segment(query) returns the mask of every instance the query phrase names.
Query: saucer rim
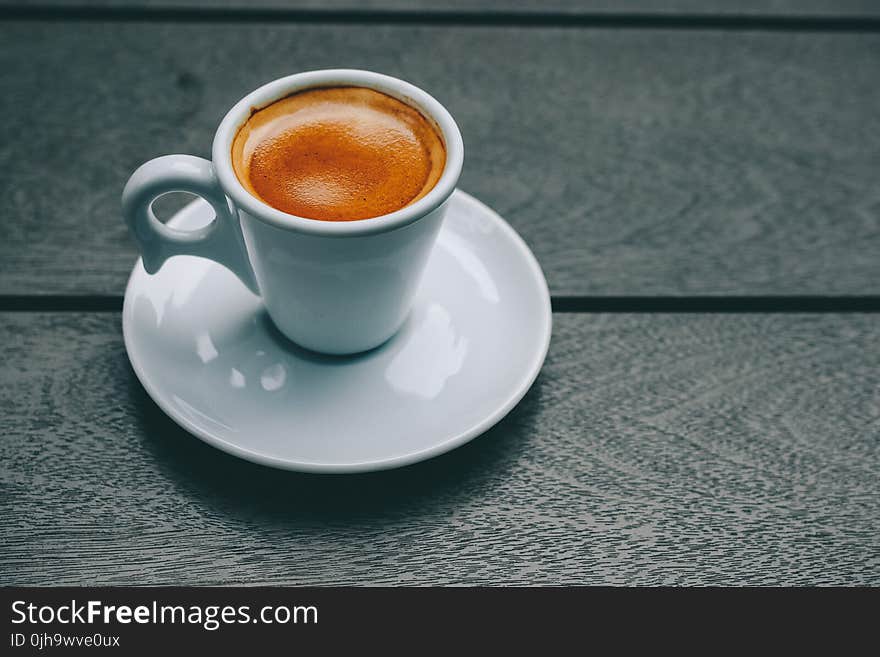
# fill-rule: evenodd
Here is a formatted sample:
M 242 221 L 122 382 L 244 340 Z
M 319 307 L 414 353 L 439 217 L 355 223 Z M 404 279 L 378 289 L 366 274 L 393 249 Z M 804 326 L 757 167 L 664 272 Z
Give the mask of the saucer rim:
M 538 284 L 539 299 L 544 320 L 541 326 L 540 345 L 528 370 L 507 400 L 480 422 L 471 427 L 427 448 L 385 459 L 339 463 L 296 461 L 262 454 L 229 442 L 195 424 L 165 401 L 165 396 L 160 394 L 135 355 L 131 334 L 130 303 L 134 278 L 143 267 L 140 256 L 136 261 L 126 285 L 122 314 L 123 341 L 128 359 L 139 381 L 150 398 L 172 421 L 192 435 L 208 444 L 229 454 L 260 465 L 295 472 L 318 474 L 349 474 L 381 471 L 407 466 L 439 456 L 463 445 L 486 432 L 505 418 L 523 398 L 537 379 L 549 350 L 552 332 L 552 309 L 548 285 L 540 265 L 528 245 L 506 220 L 490 207 L 468 193 L 456 188 L 449 199 L 456 197 L 463 202 L 476 206 L 491 217 L 506 234 L 524 260 Z M 175 221 L 178 216 L 204 201 L 196 199 L 179 210 L 170 221 Z

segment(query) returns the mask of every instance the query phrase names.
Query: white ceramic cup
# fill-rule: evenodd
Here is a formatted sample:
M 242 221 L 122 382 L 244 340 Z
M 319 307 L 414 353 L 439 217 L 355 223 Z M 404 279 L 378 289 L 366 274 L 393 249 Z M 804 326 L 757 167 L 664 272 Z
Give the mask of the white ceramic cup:
M 214 137 L 211 161 L 188 155 L 168 155 L 151 160 L 137 169 L 126 184 L 122 197 L 123 216 L 139 246 L 146 271 L 154 274 L 173 255 L 192 255 L 211 259 L 230 269 L 253 292 L 260 295 L 271 319 L 283 334 L 306 349 L 333 354 L 350 354 L 374 348 L 389 339 L 404 322 L 463 164 L 463 141 L 454 119 L 440 103 L 424 91 L 402 80 L 369 71 L 337 69 L 299 73 L 270 82 L 244 97 L 225 115 Z M 248 192 L 236 177 L 231 161 L 231 145 L 238 130 L 256 108 L 262 108 L 299 90 L 331 86 L 368 87 L 392 96 L 419 110 L 437 127 L 446 147 L 446 166 L 434 189 L 413 204 L 380 217 L 348 222 L 330 222 L 299 217 L 275 209 Z M 210 202 L 217 216 L 212 223 L 200 229 L 184 231 L 161 224 L 151 209 L 154 199 L 173 191 L 191 192 Z

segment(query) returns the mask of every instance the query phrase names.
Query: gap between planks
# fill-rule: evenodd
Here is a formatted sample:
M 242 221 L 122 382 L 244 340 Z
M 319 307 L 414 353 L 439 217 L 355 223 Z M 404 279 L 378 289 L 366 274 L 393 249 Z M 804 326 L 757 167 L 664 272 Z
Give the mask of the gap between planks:
M 557 313 L 705 313 L 728 314 L 761 313 L 880 313 L 880 295 L 839 296 L 796 295 L 791 296 L 551 296 L 552 310 Z M 0 312 L 121 312 L 123 304 L 123 296 L 114 295 L 0 295 Z
M 0 21 L 87 21 L 132 22 L 259 23 L 426 25 L 432 26 L 477 27 L 647 29 L 793 32 L 880 32 L 880 16 L 813 16 L 726 14 L 719 15 L 595 12 L 543 12 L 476 10 L 349 10 L 237 7 L 153 7 L 68 5 L 64 6 L 23 5 L 0 7 Z

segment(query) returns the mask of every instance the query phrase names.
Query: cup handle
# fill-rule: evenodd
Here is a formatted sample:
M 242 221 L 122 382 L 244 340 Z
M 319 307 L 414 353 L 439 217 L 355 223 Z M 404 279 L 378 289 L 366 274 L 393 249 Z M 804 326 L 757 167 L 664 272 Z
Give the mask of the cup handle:
M 221 187 L 211 162 L 199 157 L 177 154 L 159 157 L 142 164 L 132 175 L 125 186 L 122 196 L 123 216 L 141 252 L 144 266 L 147 272 L 152 274 L 158 271 L 167 258 L 176 255 L 192 255 L 211 259 L 227 267 L 255 294 L 260 294 L 255 276 L 248 258 L 237 212 L 232 208 Z M 213 207 L 216 217 L 209 225 L 193 230 L 182 230 L 162 224 L 156 217 L 151 206 L 155 199 L 169 192 L 188 192 L 200 196 Z

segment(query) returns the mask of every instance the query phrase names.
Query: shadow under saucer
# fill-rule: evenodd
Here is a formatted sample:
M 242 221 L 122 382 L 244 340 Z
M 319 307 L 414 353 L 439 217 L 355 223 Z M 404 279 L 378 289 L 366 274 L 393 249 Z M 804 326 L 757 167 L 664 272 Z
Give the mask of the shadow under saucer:
M 143 446 L 152 455 L 159 470 L 177 490 L 220 513 L 237 515 L 247 519 L 281 523 L 311 520 L 338 521 L 390 517 L 417 512 L 422 513 L 434 504 L 454 504 L 458 498 L 468 499 L 503 480 L 526 451 L 529 437 L 534 434 L 534 420 L 541 403 L 541 377 L 507 417 L 481 436 L 462 447 L 432 459 L 397 469 L 355 474 L 308 474 L 270 468 L 237 458 L 210 446 L 190 435 L 173 421 L 151 400 L 129 367 L 129 393 L 141 432 Z M 313 354 L 317 358 L 338 358 Z

